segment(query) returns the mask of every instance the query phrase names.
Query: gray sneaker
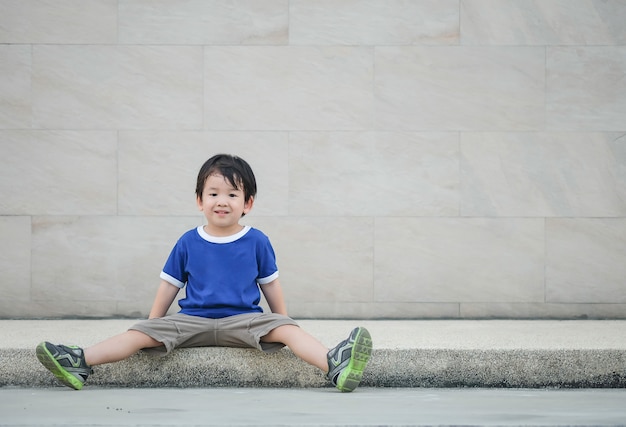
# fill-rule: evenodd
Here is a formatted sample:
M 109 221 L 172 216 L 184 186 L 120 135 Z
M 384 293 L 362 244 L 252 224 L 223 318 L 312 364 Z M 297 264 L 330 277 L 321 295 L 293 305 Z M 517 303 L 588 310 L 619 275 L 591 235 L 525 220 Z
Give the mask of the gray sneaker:
M 337 388 L 343 392 L 350 392 L 357 388 L 362 379 L 363 372 L 370 358 L 372 350 L 372 340 L 368 330 L 362 327 L 356 327 L 350 334 L 348 338 L 329 351 L 328 356 L 327 354 L 329 370 L 327 377 Z
M 82 389 L 84 383 L 89 375 L 93 373 L 92 368 L 86 363 L 83 350 L 77 346 L 54 345 L 48 342 L 42 342 L 36 348 L 36 354 L 39 361 L 65 385 L 76 390 Z

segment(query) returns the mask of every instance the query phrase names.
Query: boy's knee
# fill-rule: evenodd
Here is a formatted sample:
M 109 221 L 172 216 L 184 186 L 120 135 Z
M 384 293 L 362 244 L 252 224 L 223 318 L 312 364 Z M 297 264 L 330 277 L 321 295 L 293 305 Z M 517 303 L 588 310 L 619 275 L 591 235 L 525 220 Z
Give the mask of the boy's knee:
M 266 335 L 261 337 L 261 341 L 266 342 L 280 342 L 284 343 L 286 340 L 300 329 L 297 325 L 280 325 L 273 329 Z
M 150 348 L 162 346 L 164 344 L 161 342 L 156 340 L 142 331 L 130 329 L 126 332 L 133 340 L 137 342 L 140 348 Z

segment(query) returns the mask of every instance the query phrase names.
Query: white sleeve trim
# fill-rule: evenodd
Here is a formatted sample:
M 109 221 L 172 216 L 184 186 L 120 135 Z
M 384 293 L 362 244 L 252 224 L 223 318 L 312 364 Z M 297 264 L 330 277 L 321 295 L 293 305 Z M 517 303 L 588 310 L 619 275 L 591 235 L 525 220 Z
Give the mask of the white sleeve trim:
M 279 273 L 277 270 L 276 272 L 269 276 L 264 278 L 257 279 L 257 283 L 260 285 L 264 285 L 270 283 L 279 277 Z
M 175 286 L 179 288 L 183 288 L 186 284 L 182 282 L 164 272 L 160 272 L 160 278 Z

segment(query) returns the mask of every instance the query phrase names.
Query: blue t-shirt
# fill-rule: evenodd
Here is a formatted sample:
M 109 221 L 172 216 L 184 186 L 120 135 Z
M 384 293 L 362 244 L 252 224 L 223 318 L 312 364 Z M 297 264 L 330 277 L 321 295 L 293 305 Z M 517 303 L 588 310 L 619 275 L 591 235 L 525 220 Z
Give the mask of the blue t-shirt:
M 186 297 L 179 301 L 180 313 L 210 318 L 220 318 L 240 314 L 263 311 L 259 305 L 260 299 L 259 285 L 270 283 L 278 277 L 275 254 L 267 236 L 257 229 L 247 226 L 237 234 L 225 237 L 209 236 L 201 226 L 185 233 L 176 243 L 160 275 L 162 279 L 180 288 L 186 287 Z

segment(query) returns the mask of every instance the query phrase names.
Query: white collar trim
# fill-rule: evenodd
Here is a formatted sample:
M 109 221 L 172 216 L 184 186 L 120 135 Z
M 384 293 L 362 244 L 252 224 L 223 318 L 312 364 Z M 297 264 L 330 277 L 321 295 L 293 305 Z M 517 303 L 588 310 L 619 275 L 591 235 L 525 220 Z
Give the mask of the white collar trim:
M 203 226 L 198 226 L 197 231 L 201 238 L 209 242 L 214 243 L 221 244 L 230 243 L 235 241 L 241 238 L 248 233 L 251 227 L 246 225 L 241 231 L 233 235 L 220 237 L 210 235 L 206 233 Z

